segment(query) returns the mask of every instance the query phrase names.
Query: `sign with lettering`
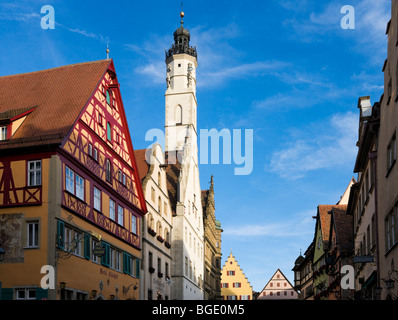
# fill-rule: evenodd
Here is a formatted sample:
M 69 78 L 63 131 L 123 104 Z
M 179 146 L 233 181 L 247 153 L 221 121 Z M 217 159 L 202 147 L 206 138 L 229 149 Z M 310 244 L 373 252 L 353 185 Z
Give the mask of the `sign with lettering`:
M 93 254 L 99 257 L 102 257 L 105 253 L 105 249 L 106 251 L 105 247 L 102 246 L 98 244 L 99 245 L 96 245 L 93 249 Z
M 355 263 L 367 263 L 374 262 L 374 257 L 370 255 L 368 256 L 354 256 L 353 261 Z

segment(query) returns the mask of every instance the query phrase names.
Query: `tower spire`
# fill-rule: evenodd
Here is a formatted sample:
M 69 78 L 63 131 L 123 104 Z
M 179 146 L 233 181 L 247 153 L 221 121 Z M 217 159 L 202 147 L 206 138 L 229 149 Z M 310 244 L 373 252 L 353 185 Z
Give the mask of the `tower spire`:
M 183 1 L 181 4 L 181 10 L 180 14 L 181 20 L 181 27 L 183 28 L 184 21 L 183 20 L 185 13 L 184 15 L 183 6 Z
M 109 59 L 109 53 L 110 51 L 107 43 L 107 47 L 106 51 L 107 55 L 107 59 Z

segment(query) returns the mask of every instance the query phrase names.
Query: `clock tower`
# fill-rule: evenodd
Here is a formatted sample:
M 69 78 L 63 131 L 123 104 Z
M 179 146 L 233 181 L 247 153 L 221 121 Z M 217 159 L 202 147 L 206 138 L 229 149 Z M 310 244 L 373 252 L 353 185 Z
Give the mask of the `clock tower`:
M 165 51 L 166 73 L 167 71 L 166 79 L 167 89 L 165 95 L 165 135 L 166 141 L 165 146 L 166 152 L 183 150 L 184 146 L 188 143 L 190 144 L 191 154 L 194 155 L 194 160 L 197 164 L 197 115 L 196 82 L 197 54 L 196 48 L 190 46 L 190 32 L 184 26 L 184 12 L 180 12 L 181 21 L 181 25 L 174 33 L 174 42 L 169 50 Z
M 184 28 L 184 13 L 180 12 L 181 25 L 174 33 L 174 42 L 170 49 L 166 51 L 166 80 L 167 88 L 165 94 L 165 148 L 169 178 L 175 182 L 169 186 L 172 190 L 171 195 L 173 218 L 172 242 L 171 247 L 172 265 L 171 279 L 173 283 L 171 295 L 175 300 L 203 300 L 204 296 L 204 238 L 203 215 L 198 163 L 196 80 L 197 56 L 196 48 L 190 46 L 190 32 Z

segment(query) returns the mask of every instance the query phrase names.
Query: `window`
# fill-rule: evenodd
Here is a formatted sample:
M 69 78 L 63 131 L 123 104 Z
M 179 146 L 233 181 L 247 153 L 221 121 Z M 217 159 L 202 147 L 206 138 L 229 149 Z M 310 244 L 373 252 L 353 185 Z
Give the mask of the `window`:
M 122 182 L 122 172 L 119 168 L 118 173 L 118 180 L 121 184 Z
M 93 155 L 93 147 L 91 143 L 89 143 L 88 146 L 88 153 L 91 158 Z
M 109 182 L 111 182 L 111 164 L 109 159 L 106 159 L 106 180 Z
M 389 171 L 395 162 L 396 158 L 396 136 L 395 133 L 389 144 L 387 150 L 387 171 Z
M 117 219 L 118 224 L 122 226 L 124 225 L 123 220 L 124 216 L 123 212 L 123 208 L 124 207 L 118 206 L 118 221 Z
M 96 161 L 98 161 L 98 149 L 96 148 L 94 148 L 93 153 L 93 159 Z
M 65 170 L 65 182 L 66 190 L 71 193 L 74 194 L 74 173 L 70 168 L 66 167 Z
M 388 215 L 385 220 L 385 226 L 386 246 L 386 251 L 389 251 L 398 241 L 398 206 L 396 206 Z
M 241 298 L 241 300 L 250 300 L 250 295 L 242 295 Z
M 76 196 L 81 199 L 84 200 L 84 179 L 80 176 L 77 174 L 75 175 L 76 183 Z
M 96 263 L 99 263 L 99 258 L 98 256 L 94 254 L 94 249 L 92 252 L 92 261 Z M 97 247 L 98 246 L 100 246 L 100 243 L 98 241 L 94 240 L 92 240 L 92 247 L 93 249 Z
M 112 94 L 110 90 L 108 89 L 106 92 L 106 101 L 109 106 L 111 105 L 111 98 Z
M 179 105 L 178 105 L 175 110 L 175 120 L 176 124 L 182 124 L 182 107 Z
M 126 185 L 126 174 L 124 173 L 122 173 L 122 182 L 125 187 Z
M 81 256 L 81 251 L 82 253 L 81 247 L 82 243 L 81 238 L 82 240 L 82 234 L 79 232 L 69 227 L 65 226 L 64 231 L 64 250 L 72 253 L 78 256 Z
M 188 276 L 188 259 L 185 255 L 185 276 Z
M 103 127 L 103 116 L 99 111 L 98 116 L 98 121 L 99 125 Z
M 111 220 L 115 220 L 115 203 L 111 198 L 109 201 L 109 216 Z
M 82 200 L 84 200 L 84 179 L 79 175 L 74 173 L 74 171 L 70 169 L 70 168 L 66 166 L 65 169 L 65 187 L 67 191 L 74 195 Z
M 237 300 L 237 296 L 235 295 L 228 295 L 227 298 L 227 300 Z
M 7 128 L 6 126 L 2 126 L 1 128 L 0 126 L 0 141 L 2 140 L 6 140 L 7 138 Z
M 234 284 L 233 282 L 233 287 L 236 288 L 240 288 L 241 287 L 241 283 L 239 282 L 235 282 Z
M 137 234 L 137 217 L 134 215 L 132 215 L 131 229 L 131 233 L 132 232 L 135 234 Z
M 96 210 L 101 212 L 101 192 L 98 188 L 94 187 L 94 209 L 96 209 Z
M 37 186 L 41 185 L 41 160 L 37 160 L 33 161 L 28 161 L 28 186 Z
M 16 289 L 16 300 L 36 300 L 36 289 L 34 288 L 19 288 L 21 289 Z
M 112 134 L 111 125 L 108 121 L 107 124 L 107 140 L 111 142 L 112 140 Z
M 27 225 L 27 247 L 30 248 L 36 248 L 38 247 L 39 235 L 39 224 L 36 220 L 35 222 L 28 222 Z
M 116 249 L 112 247 L 110 247 L 110 263 L 109 267 L 117 271 L 121 271 L 121 261 L 122 257 L 121 255 L 122 253 Z
M 234 276 L 235 275 L 235 271 L 227 271 L 227 275 L 230 276 Z
M 391 99 L 392 91 L 392 80 L 390 79 L 388 84 L 387 91 L 387 105 L 388 105 Z
M 222 283 L 221 286 L 223 288 L 228 288 L 228 283 Z

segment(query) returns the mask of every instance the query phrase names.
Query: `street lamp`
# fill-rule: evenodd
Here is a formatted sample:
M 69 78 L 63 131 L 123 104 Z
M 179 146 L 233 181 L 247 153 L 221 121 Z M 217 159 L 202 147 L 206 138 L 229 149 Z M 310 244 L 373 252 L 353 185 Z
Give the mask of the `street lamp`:
M 5 252 L 6 253 L 4 249 L 0 247 L 0 261 L 3 261 L 5 256 Z

